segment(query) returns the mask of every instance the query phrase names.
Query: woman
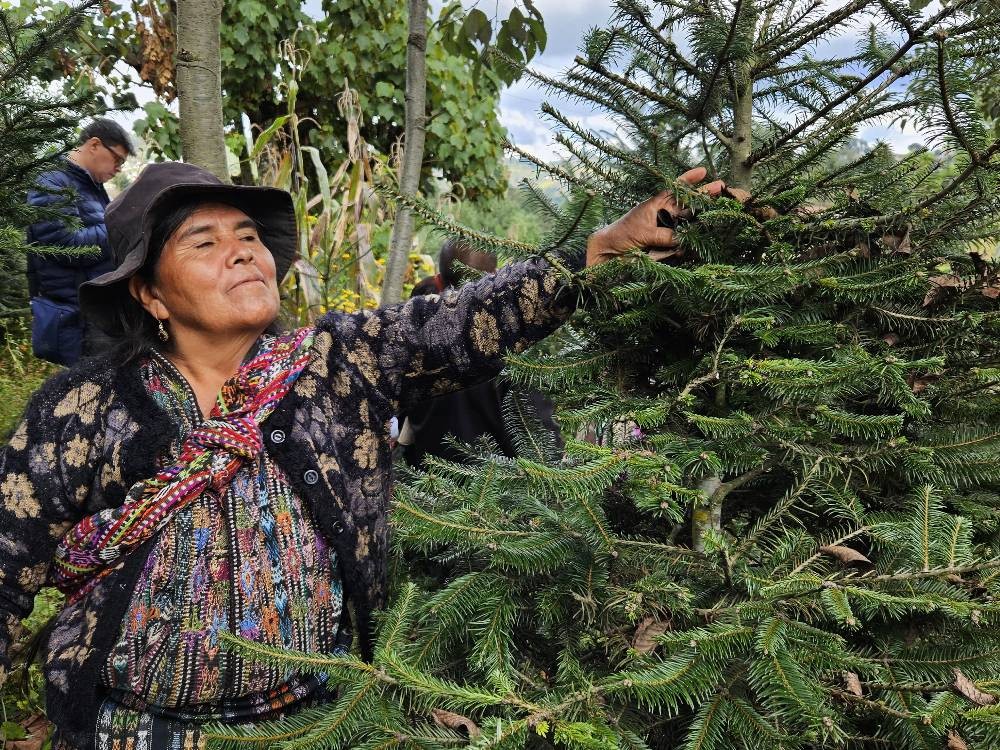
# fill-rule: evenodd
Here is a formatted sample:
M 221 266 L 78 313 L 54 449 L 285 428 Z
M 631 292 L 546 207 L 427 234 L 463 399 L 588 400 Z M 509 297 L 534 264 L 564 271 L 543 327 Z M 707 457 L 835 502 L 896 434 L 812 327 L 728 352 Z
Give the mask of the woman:
M 106 220 L 117 269 L 80 288 L 84 312 L 118 343 L 114 354 L 84 362 L 52 378 L 38 391 L 0 460 L 0 683 L 14 631 L 41 584 L 53 580 L 68 596 L 48 640 L 45 668 L 48 712 L 63 747 L 156 748 L 201 746 L 200 723 L 267 719 L 325 697 L 322 681 L 250 662 L 219 646 L 220 631 L 287 648 L 332 652 L 351 643 L 344 602 L 351 602 L 362 655 L 371 658 L 371 613 L 384 602 L 390 457 L 386 424 L 405 405 L 491 377 L 501 368 L 504 352 L 521 350 L 550 333 L 570 314 L 572 298 L 564 273 L 542 259 L 516 263 L 461 289 L 370 312 L 326 315 L 313 327 L 282 334 L 272 331 L 279 312 L 278 284 L 296 255 L 295 221 L 290 195 L 275 189 L 229 186 L 190 164 L 152 164 L 108 208 Z M 673 247 L 673 232 L 657 225 L 657 211 L 681 214 L 670 193 L 662 193 L 589 238 L 586 262 L 592 265 L 638 246 Z M 682 177 L 692 185 L 705 177 L 702 169 Z

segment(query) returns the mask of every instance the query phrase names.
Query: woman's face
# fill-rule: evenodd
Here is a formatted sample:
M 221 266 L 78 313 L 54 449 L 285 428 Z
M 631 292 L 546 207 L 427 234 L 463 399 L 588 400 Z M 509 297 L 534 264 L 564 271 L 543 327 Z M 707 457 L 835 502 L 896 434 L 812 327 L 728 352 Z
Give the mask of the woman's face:
M 172 336 L 182 335 L 186 331 L 208 334 L 236 335 L 249 333 L 260 334 L 277 317 L 280 305 L 274 258 L 261 240 L 254 221 L 238 209 L 224 204 L 208 203 L 197 208 L 168 239 L 155 268 L 154 281 L 149 285 L 133 277 L 133 293 L 153 316 L 165 321 Z

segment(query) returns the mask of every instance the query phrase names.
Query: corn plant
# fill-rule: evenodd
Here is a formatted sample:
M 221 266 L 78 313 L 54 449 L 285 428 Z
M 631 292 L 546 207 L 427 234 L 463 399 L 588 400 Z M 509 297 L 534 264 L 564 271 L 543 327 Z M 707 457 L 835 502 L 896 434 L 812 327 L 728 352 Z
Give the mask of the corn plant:
M 376 185 L 391 178 L 392 170 L 386 168 L 389 158 L 375 151 L 360 134 L 363 117 L 357 92 L 345 81 L 337 106 L 347 125 L 347 150 L 341 161 L 330 169 L 317 148 L 307 144 L 304 135 L 317 124 L 296 114 L 295 105 L 301 72 L 309 63 L 308 57 L 297 48 L 294 37 L 282 45 L 282 58 L 286 75 L 280 86 L 285 90 L 286 111 L 254 136 L 253 127 L 244 128 L 245 151 L 244 172 L 257 184 L 282 188 L 292 193 L 299 234 L 299 254 L 282 288 L 287 315 L 302 324 L 330 310 L 349 312 L 377 306 L 384 266 L 383 258 L 392 211 L 375 190 Z

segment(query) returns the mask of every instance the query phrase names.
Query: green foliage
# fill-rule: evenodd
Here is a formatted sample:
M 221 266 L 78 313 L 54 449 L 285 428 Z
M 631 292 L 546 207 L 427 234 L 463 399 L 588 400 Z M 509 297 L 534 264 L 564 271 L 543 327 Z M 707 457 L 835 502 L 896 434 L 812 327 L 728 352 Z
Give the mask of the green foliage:
M 292 107 L 303 121 L 302 141 L 319 149 L 325 161 L 339 161 L 347 154 L 346 121 L 337 108 L 334 94 L 348 84 L 361 94 L 360 107 L 369 116 L 360 125 L 362 137 L 382 154 L 391 154 L 403 132 L 407 4 L 388 0 L 324 0 L 317 19 L 310 18 L 299 3 L 240 0 L 222 4 L 221 44 L 224 117 L 231 132 L 242 132 L 241 119 L 244 114 L 261 129 Z M 443 6 L 437 23 L 429 25 L 427 64 L 428 124 L 425 167 L 428 186 L 433 171 L 462 186 L 465 196 L 502 195 L 507 185 L 494 166 L 502 156 L 503 131 L 496 114 L 500 87 L 517 75 L 510 69 L 500 72 L 483 63 L 482 50 L 468 38 L 466 20 L 481 21 L 482 10 L 466 16 L 458 2 Z M 170 6 L 166 1 L 137 4 L 103 3 L 103 13 L 87 22 L 77 42 L 68 48 L 53 49 L 43 78 L 62 81 L 66 90 L 108 106 L 136 107 L 130 88 L 138 84 L 149 86 L 158 98 L 144 106 L 145 114 L 135 127 L 164 158 L 178 158 L 177 119 L 165 106 L 174 98 L 173 69 L 174 39 Z M 496 44 L 525 61 L 545 46 L 541 17 L 529 2 L 527 15 L 514 7 L 509 18 L 501 21 Z M 54 0 L 41 0 L 30 5 L 45 18 L 51 18 L 63 4 Z M 299 53 L 293 60 L 280 52 L 289 39 Z M 484 16 L 487 30 L 492 34 L 492 21 Z
M 543 52 L 547 43 L 547 36 L 542 15 L 531 0 L 524 0 L 524 11 L 515 3 L 511 9 L 508 18 L 500 22 L 495 39 L 493 22 L 482 9 L 475 7 L 464 13 L 461 2 L 452 2 L 445 7 L 438 22 L 446 48 L 458 55 L 477 60 L 475 69 L 478 74 L 484 61 L 492 63 L 493 72 L 502 83 L 509 85 L 520 77 L 520 65 L 531 61 L 535 54 Z M 490 53 L 494 50 L 499 51 L 504 58 L 490 60 Z M 509 59 L 513 64 L 505 63 Z
M 0 690 L 0 706 L 3 723 L 1 740 L 21 740 L 31 736 L 35 746 L 47 750 L 50 746 L 46 738 L 49 728 L 44 719 L 44 679 L 40 665 L 36 662 L 27 664 L 26 658 L 30 646 L 41 630 L 58 612 L 62 605 L 63 595 L 54 588 L 44 588 L 37 594 L 31 615 L 23 622 L 24 633 L 14 647 L 12 654 L 15 668 Z
M 441 211 L 458 224 L 475 228 L 482 232 L 529 245 L 536 245 L 542 241 L 544 234 L 542 218 L 521 204 L 517 190 L 509 189 L 502 198 L 485 198 L 478 200 L 457 200 L 449 196 Z
M 55 369 L 51 364 L 35 358 L 31 353 L 30 330 L 26 319 L 15 317 L 0 322 L 0 412 L 0 440 L 5 440 L 21 417 L 30 396 Z

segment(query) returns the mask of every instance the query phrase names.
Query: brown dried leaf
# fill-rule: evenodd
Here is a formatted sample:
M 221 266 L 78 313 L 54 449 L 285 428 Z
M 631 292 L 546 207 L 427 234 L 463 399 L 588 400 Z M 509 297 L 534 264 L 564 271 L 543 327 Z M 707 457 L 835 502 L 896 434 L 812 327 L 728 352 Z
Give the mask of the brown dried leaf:
M 768 206 L 751 206 L 749 211 L 758 221 L 763 222 L 771 220 L 776 218 L 780 215 L 778 211 L 772 207 Z
M 641 654 L 646 654 L 652 651 L 658 644 L 656 638 L 666 632 L 669 626 L 668 622 L 657 620 L 652 617 L 648 617 L 641 621 L 638 626 L 631 645 L 634 650 Z
M 890 346 L 894 346 L 899 343 L 900 339 L 899 335 L 895 333 L 887 333 L 881 338 L 885 343 Z
M 996 703 L 996 696 L 982 691 L 957 668 L 953 670 L 955 676 L 955 680 L 953 684 L 954 689 L 961 695 L 973 703 L 980 706 L 992 705 Z
M 865 259 L 869 259 L 871 257 L 870 246 L 868 242 L 860 239 L 853 249 L 856 251 L 858 256 Z
M 27 739 L 19 740 L 8 740 L 4 745 L 5 750 L 40 750 L 50 735 L 52 726 L 43 714 L 35 714 L 20 722 L 27 735 Z
M 928 279 L 931 285 L 923 301 L 923 306 L 926 307 L 932 304 L 945 295 L 947 289 L 956 289 L 961 290 L 963 287 L 963 280 L 958 276 L 954 274 L 942 274 Z
M 686 253 L 686 249 L 682 248 L 675 248 L 671 249 L 647 249 L 647 253 L 652 260 L 659 262 L 675 257 L 683 257 Z
M 918 376 L 911 373 L 906 378 L 908 384 L 914 394 L 918 394 L 924 391 L 927 387 L 930 384 L 937 380 L 937 376 Z
M 723 191 L 723 195 L 736 200 L 743 204 L 747 203 L 751 199 L 752 195 L 749 191 L 739 188 L 727 186 Z
M 169 102 L 175 98 L 176 90 L 174 85 L 175 69 L 175 37 L 172 23 L 169 17 L 165 17 L 159 12 L 154 4 L 150 4 L 147 10 L 148 18 L 139 21 L 136 28 L 140 43 L 140 59 L 139 74 L 141 79 L 151 85 L 157 95 Z
M 1000 285 L 987 285 L 982 288 L 981 293 L 988 298 L 993 299 L 997 299 L 1000 295 Z
M 818 548 L 820 552 L 835 558 L 846 565 L 857 567 L 867 567 L 872 565 L 871 561 L 864 555 L 856 550 L 845 546 L 833 545 L 829 545 Z
M 478 738 L 481 734 L 479 727 L 469 719 L 458 714 L 440 709 L 436 708 L 431 711 L 434 722 L 438 726 L 455 730 L 465 731 L 470 739 Z
M 309 244 L 310 248 L 319 247 L 326 232 L 329 224 L 330 217 L 329 212 L 324 211 L 318 218 L 310 234 Z
M 968 746 L 961 736 L 955 731 L 953 730 L 948 733 L 946 748 L 948 750 L 968 750 Z
M 962 284 L 962 280 L 960 276 L 953 274 L 942 274 L 937 276 L 931 277 L 928 280 L 937 287 L 946 288 L 961 288 Z
M 857 674 L 846 670 L 843 674 L 845 685 L 848 692 L 858 697 L 863 697 L 863 689 L 859 678 Z
M 908 226 L 900 232 L 884 235 L 881 240 L 891 255 L 893 253 L 908 255 L 912 254 L 912 250 L 910 236 L 910 228 Z

